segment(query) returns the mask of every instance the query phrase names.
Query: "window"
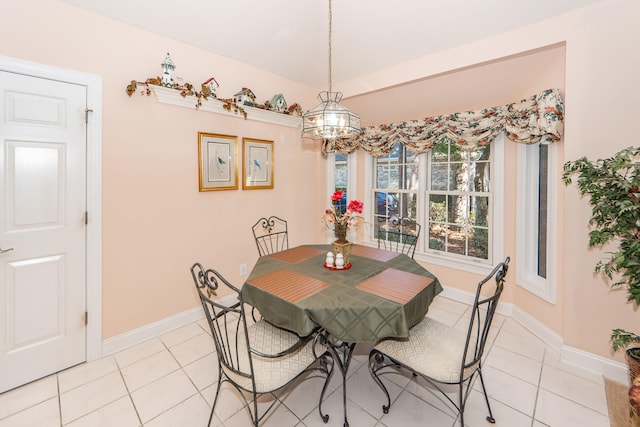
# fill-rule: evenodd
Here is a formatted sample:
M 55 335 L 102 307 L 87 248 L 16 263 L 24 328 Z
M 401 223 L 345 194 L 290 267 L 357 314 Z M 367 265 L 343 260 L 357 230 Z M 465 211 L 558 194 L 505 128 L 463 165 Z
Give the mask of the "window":
M 419 172 L 419 157 L 402 144 L 396 144 L 386 156 L 375 159 L 375 182 L 373 190 L 373 199 L 375 204 L 373 215 L 372 239 L 377 239 L 380 235 L 384 236 L 389 225 L 388 220 L 393 217 L 416 219 Z
M 343 199 L 335 206 L 340 210 L 344 212 L 346 210 L 349 191 L 348 184 L 349 171 L 347 159 L 347 155 L 336 153 L 334 155 L 334 187 L 330 194 L 337 190 L 344 190 Z
M 557 180 L 554 172 L 557 164 L 556 160 L 557 144 L 548 145 L 544 144 L 519 144 L 517 154 L 518 160 L 516 224 L 521 233 L 517 236 L 516 245 L 518 264 L 516 279 L 517 284 L 552 303 L 555 303 L 555 282 L 554 278 L 555 268 L 553 251 L 555 247 L 555 226 L 556 190 Z
M 484 274 L 491 267 L 494 260 L 502 257 L 503 245 L 503 217 L 504 135 L 500 134 L 490 145 L 471 151 L 462 150 L 454 143 L 445 139 L 425 154 L 415 154 L 400 142 L 384 157 L 372 158 L 364 178 L 374 185 L 365 203 L 372 226 L 369 236 L 373 244 L 387 220 L 391 216 L 405 216 L 415 220 L 423 226 L 416 250 L 416 258 L 436 264 Z
M 473 151 L 461 150 L 458 145 L 450 141 L 438 143 L 429 153 L 429 172 L 426 186 L 427 236 L 427 246 L 429 250 L 489 261 L 490 237 L 491 175 L 491 144 Z
M 344 190 L 344 194 L 342 200 L 338 205 L 341 209 L 346 210 L 348 201 L 354 199 L 356 195 L 356 186 L 357 168 L 356 155 L 348 155 L 337 153 L 331 153 L 327 155 L 328 167 L 327 199 L 335 190 Z M 350 236 L 349 239 L 354 240 L 356 235 Z M 330 232 L 328 235 L 331 240 L 332 237 Z M 350 229 L 350 233 L 355 232 Z

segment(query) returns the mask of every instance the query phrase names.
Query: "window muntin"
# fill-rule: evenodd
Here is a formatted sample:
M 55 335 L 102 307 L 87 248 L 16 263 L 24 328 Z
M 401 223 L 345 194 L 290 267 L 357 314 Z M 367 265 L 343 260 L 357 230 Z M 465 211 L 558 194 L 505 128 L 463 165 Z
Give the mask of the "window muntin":
M 429 172 L 427 176 L 426 191 L 427 231 L 425 239 L 427 249 L 444 253 L 490 261 L 491 187 L 491 148 L 490 144 L 472 151 L 461 150 L 455 143 L 444 139 L 429 152 Z

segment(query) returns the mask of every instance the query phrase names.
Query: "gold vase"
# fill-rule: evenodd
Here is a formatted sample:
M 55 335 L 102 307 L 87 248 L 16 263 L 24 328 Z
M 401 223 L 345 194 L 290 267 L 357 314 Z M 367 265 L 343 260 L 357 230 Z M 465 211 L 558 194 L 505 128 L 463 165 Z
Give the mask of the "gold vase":
M 352 243 L 347 241 L 341 241 L 337 240 L 332 243 L 332 251 L 334 255 L 334 258 L 340 253 L 343 257 L 345 268 L 350 262 L 350 256 L 352 247 Z

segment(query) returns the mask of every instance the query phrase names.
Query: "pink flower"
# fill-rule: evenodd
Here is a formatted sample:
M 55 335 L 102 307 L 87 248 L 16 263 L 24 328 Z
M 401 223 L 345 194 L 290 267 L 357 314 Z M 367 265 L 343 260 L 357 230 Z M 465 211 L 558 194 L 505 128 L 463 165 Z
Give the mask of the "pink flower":
M 331 200 L 334 204 L 341 201 L 344 194 L 344 190 L 336 190 L 331 197 Z
M 363 210 L 363 202 L 362 202 L 358 200 L 351 200 L 347 208 L 349 210 L 356 213 L 361 214 L 362 214 Z

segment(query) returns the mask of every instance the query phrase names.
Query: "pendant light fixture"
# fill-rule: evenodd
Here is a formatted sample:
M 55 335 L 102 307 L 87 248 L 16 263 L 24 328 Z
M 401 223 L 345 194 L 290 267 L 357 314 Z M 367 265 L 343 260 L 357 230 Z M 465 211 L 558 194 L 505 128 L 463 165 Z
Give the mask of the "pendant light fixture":
M 323 147 L 323 152 L 328 140 L 339 138 L 348 137 L 360 132 L 360 117 L 350 111 L 340 103 L 342 96 L 342 92 L 332 92 L 332 0 L 329 1 L 329 90 L 319 93 L 318 98 L 321 103 L 308 111 L 303 116 L 303 124 L 302 137 L 325 140 Z

